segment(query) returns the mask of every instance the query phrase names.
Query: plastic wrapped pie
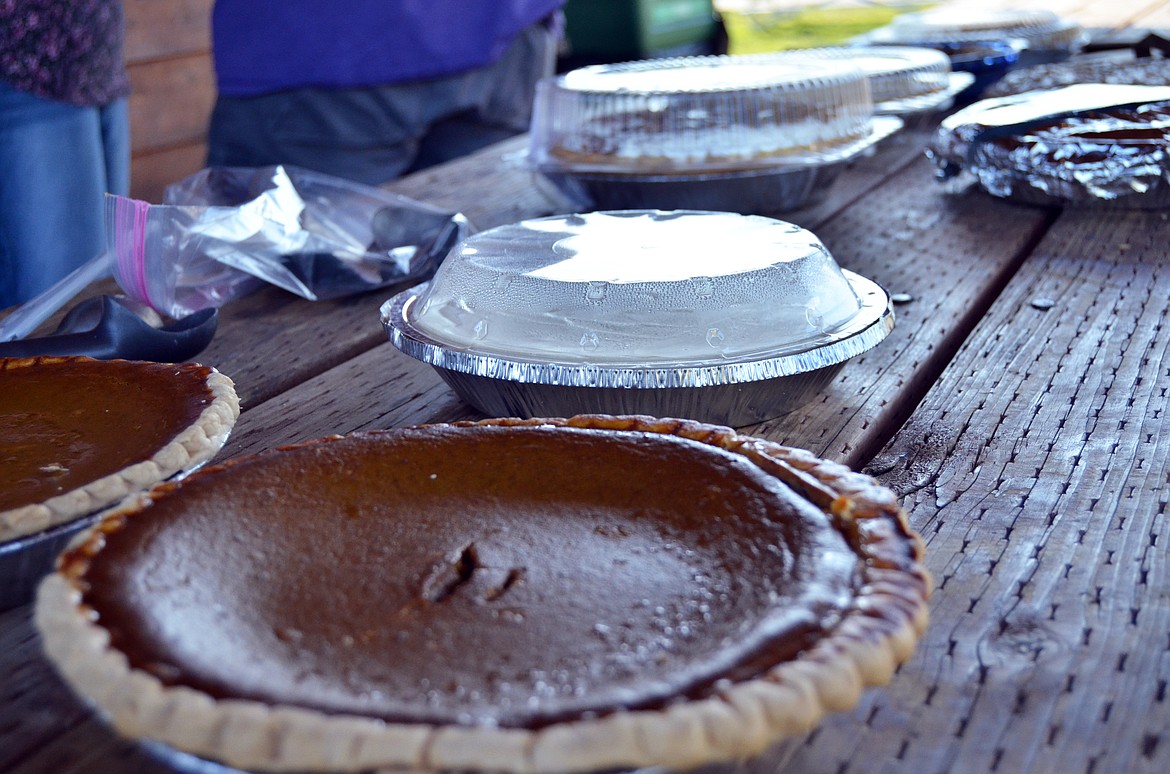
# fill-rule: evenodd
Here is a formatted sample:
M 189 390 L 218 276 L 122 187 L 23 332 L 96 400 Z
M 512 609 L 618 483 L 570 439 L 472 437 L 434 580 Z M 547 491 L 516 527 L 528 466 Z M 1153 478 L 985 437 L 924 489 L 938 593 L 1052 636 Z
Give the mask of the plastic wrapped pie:
M 1018 67 L 1065 60 L 1082 46 L 1087 37 L 1079 25 L 1045 9 L 988 9 L 976 6 L 948 6 L 942 8 L 900 15 L 890 24 L 861 36 L 860 41 L 870 45 L 925 46 L 940 50 L 950 57 L 953 69 L 973 75 L 974 83 L 956 98 L 962 104 L 979 98 L 987 88 Z
M 788 58 L 710 56 L 678 58 L 586 67 L 540 82 L 536 92 L 528 158 L 533 168 L 572 193 L 602 208 L 689 208 L 761 212 L 802 206 L 819 186 L 810 186 L 806 180 L 850 159 L 901 126 L 897 119 L 876 116 L 866 73 L 851 63 L 826 59 L 800 61 Z M 775 179 L 784 176 L 802 177 L 802 188 L 785 187 Z
M 634 210 L 555 216 L 507 225 L 468 237 L 448 255 L 430 282 L 400 293 L 382 306 L 382 321 L 392 342 L 404 352 L 434 366 L 465 400 L 488 414 L 512 416 L 565 415 L 584 412 L 631 413 L 680 416 L 739 425 L 782 414 L 812 397 L 846 360 L 882 341 L 894 324 L 887 293 L 871 281 L 841 268 L 815 234 L 790 223 L 763 217 L 718 212 Z
M 860 46 L 850 46 L 801 49 L 766 56 L 828 59 L 848 62 L 861 68 L 868 76 L 876 113 L 901 115 L 945 108 L 956 95 L 972 83 L 974 77 L 969 73 L 952 71 L 950 57 L 934 48 L 919 46 Z
M 1170 200 L 1170 158 L 1170 87 L 1103 84 L 1077 84 L 1056 89 L 1030 92 L 978 102 L 944 120 L 927 150 L 944 180 L 961 182 L 973 179 L 992 195 L 1031 201 L 1094 204 L 1112 203 L 1138 207 L 1164 207 Z

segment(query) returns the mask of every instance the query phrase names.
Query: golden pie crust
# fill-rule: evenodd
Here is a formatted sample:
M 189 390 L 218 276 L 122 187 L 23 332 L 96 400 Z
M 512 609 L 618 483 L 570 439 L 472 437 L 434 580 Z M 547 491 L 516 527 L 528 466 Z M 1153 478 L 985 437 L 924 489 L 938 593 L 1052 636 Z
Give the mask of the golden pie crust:
M 217 698 L 183 684 L 166 684 L 148 670 L 133 668 L 83 597 L 89 588 L 86 571 L 109 535 L 153 500 L 238 464 L 234 461 L 138 498 L 140 505 L 123 506 L 79 539 L 40 588 L 35 616 L 48 654 L 69 683 L 126 737 L 149 740 L 238 768 L 269 771 L 466 770 L 522 772 L 571 772 L 655 766 L 677 769 L 756 756 L 785 737 L 807 732 L 827 713 L 851 709 L 865 688 L 888 683 L 896 667 L 910 656 L 927 622 L 932 580 L 922 564 L 923 547 L 892 492 L 868 477 L 796 449 L 737 433 L 731 429 L 686 420 L 584 415 L 566 419 L 495 419 L 426 428 L 537 428 L 667 434 L 741 456 L 815 507 L 856 556 L 854 589 L 828 631 L 792 658 L 766 666 L 741 679 L 718 681 L 706 695 L 669 701 L 652 708 L 620 709 L 525 727 L 445 723 L 406 722 L 235 698 Z M 290 447 L 327 444 L 338 437 Z
M 33 535 L 118 503 L 126 496 L 208 461 L 223 445 L 240 412 L 232 380 L 211 368 L 192 363 L 174 364 L 117 360 L 105 361 L 82 357 L 36 357 L 32 358 L 0 358 L 0 420 L 7 426 L 0 440 L 0 460 L 6 465 L 0 476 L 6 495 L 0 502 L 0 542 Z M 59 476 L 60 486 L 47 480 Z

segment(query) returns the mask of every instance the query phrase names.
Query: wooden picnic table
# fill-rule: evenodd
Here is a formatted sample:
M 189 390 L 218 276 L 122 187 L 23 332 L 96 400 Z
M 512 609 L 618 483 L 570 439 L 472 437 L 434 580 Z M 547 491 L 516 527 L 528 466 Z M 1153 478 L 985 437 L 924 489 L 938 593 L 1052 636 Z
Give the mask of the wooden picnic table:
M 783 772 L 1049 772 L 1093 774 L 1170 771 L 1170 527 L 1170 433 L 1164 432 L 1170 400 L 1170 212 L 1027 206 L 993 198 L 977 190 L 948 195 L 936 182 L 922 151 L 929 129 L 903 130 L 843 172 L 822 204 L 784 216 L 816 232 L 843 266 L 877 281 L 899 297 L 896 329 L 884 343 L 848 364 L 814 402 L 792 413 L 742 430 L 812 451 L 869 472 L 897 492 L 926 543 L 926 562 L 936 581 L 926 637 L 887 688 L 867 692 L 854 711 L 828 718 L 810 734 L 785 744 Z M 234 378 L 244 410 L 220 460 L 326 434 L 477 417 L 427 366 L 403 355 L 387 342 L 377 312 L 388 292 L 313 304 L 272 288 L 225 306 L 216 338 L 199 359 Z M 133 744 L 118 738 L 69 692 L 42 655 L 28 606 L 0 614 L 0 770 L 11 774 L 152 773 L 168 770 Z M 397 182 L 394 191 L 464 213 L 480 229 L 557 211 L 561 203 L 521 165 L 522 137 Z

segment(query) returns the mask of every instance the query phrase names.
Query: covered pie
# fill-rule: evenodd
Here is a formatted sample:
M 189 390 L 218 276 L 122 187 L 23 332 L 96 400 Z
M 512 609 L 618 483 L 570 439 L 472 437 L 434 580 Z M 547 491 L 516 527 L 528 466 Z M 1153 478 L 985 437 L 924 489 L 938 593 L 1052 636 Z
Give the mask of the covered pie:
M 1032 91 L 978 102 L 944 119 L 927 149 L 927 156 L 935 163 L 940 179 L 954 189 L 973 179 L 992 195 L 1032 201 L 1101 204 L 1162 208 L 1170 201 L 1170 86 L 1076 83 L 1058 88 Z
M 121 733 L 244 769 L 314 771 L 414 770 L 589 771 L 648 766 L 678 768 L 757 755 L 780 738 L 809 730 L 825 712 L 850 708 L 864 687 L 884 684 L 912 650 L 926 622 L 930 579 L 921 563 L 921 545 L 892 494 L 870 479 L 803 452 L 696 421 L 593 415 L 563 419 L 499 420 L 408 428 L 325 438 L 226 463 L 157 488 L 108 516 L 66 554 L 40 589 L 36 618 L 49 655 L 75 690 L 95 704 Z

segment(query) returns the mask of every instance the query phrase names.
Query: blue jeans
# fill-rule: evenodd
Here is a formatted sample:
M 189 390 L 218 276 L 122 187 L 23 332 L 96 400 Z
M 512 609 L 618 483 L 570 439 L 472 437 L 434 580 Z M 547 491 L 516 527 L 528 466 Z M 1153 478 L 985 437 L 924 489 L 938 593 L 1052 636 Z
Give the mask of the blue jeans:
M 104 107 L 82 107 L 29 95 L 0 81 L 0 310 L 31 298 L 105 249 L 104 193 L 129 194 L 130 153 L 128 103 L 123 99 Z

